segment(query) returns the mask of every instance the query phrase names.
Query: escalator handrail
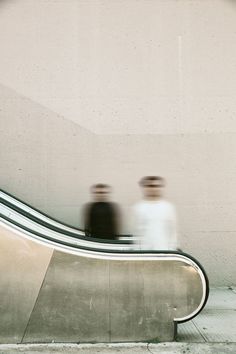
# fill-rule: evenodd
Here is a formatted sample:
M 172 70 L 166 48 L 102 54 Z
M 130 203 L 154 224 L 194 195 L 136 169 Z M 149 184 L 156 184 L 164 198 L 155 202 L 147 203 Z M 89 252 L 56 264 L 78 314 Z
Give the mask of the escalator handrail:
M 14 210 L 23 215 L 29 219 L 36 222 L 41 225 L 57 232 L 65 234 L 65 235 L 79 239 L 90 240 L 103 243 L 119 244 L 131 244 L 132 242 L 128 240 L 112 240 L 102 239 L 86 236 L 84 230 L 76 228 L 58 220 L 54 218 L 34 207 L 26 203 L 7 192 L 1 189 L 0 190 L 0 202 L 10 208 Z M 73 229 L 76 232 L 71 232 L 62 228 L 53 225 L 45 221 L 25 210 L 24 209 L 25 205 L 28 208 L 52 221 L 62 225 L 63 226 Z M 8 196 L 14 200 L 20 203 L 24 208 L 21 208 L 10 202 L 4 199 L 1 194 Z M 118 235 L 121 237 L 129 237 L 132 235 Z

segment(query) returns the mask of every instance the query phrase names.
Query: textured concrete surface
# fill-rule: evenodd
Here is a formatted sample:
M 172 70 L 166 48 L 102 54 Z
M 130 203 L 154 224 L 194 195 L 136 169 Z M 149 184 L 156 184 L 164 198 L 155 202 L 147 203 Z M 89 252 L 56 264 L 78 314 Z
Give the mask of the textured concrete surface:
M 236 8 L 234 0 L 196 0 L 192 1 L 180 0 L 141 0 L 117 1 L 103 0 L 95 1 L 69 0 L 51 1 L 39 0 L 35 1 L 21 0 L 20 2 L 1 1 L 0 39 L 3 56 L 0 60 L 0 75 L 2 83 L 8 86 L 66 118 L 99 134 L 171 134 L 222 133 L 236 130 L 236 121 L 233 119 L 236 107 L 235 94 L 235 69 Z M 15 31 L 17 25 L 17 37 Z
M 201 313 L 191 321 L 178 325 L 178 335 L 177 340 L 181 342 L 206 342 L 213 343 L 217 342 L 226 343 L 232 342 L 236 343 L 236 293 L 233 289 L 227 288 L 214 288 L 216 289 L 211 289 L 207 305 Z
M 48 267 L 50 262 L 53 251 L 52 249 L 41 245 L 33 241 L 28 240 L 8 231 L 4 228 L 0 226 L 0 300 L 0 343 L 3 337 L 4 339 L 3 343 L 17 343 L 21 342 L 23 336 L 35 304 Z
M 108 354 L 156 354 L 160 353 L 167 354 L 236 354 L 236 343 L 228 343 L 226 344 L 218 343 L 179 343 L 145 344 L 141 343 L 139 344 L 121 344 L 107 345 L 103 344 L 91 345 L 68 345 L 62 344 L 56 345 L 52 344 L 48 345 L 27 345 L 9 346 L 0 345 L 0 354 L 13 354 L 17 353 L 36 354 Z
M 163 343 L 156 344 L 148 343 L 112 344 L 55 344 L 13 345 L 0 345 L 0 354 L 13 354 L 17 353 L 36 354 L 106 354 L 155 354 L 159 353 L 168 354 L 236 354 L 236 336 L 234 335 L 231 342 L 226 338 L 229 330 L 236 332 L 236 293 L 232 289 L 212 289 L 210 298 L 204 314 L 197 317 L 197 319 L 204 319 L 204 325 L 205 337 L 202 336 L 197 325 L 188 322 L 181 326 L 185 326 L 185 337 L 179 335 L 179 340 L 184 340 L 183 342 Z M 224 321 L 216 323 L 214 330 L 214 338 L 209 335 L 212 330 L 210 326 L 213 318 L 218 316 L 218 311 L 223 308 L 235 313 L 235 317 L 231 317 L 227 327 Z M 199 343 L 199 339 L 196 334 L 197 332 L 203 342 Z M 228 317 L 227 313 L 224 313 L 224 320 Z M 218 344 L 216 342 L 218 338 Z M 190 341 L 188 344 L 186 341 Z
M 103 0 L 95 1 L 27 1 L 2 1 L 0 3 L 0 35 L 1 49 L 4 54 L 0 58 L 0 96 L 1 164 L 0 185 L 10 192 L 57 218 L 78 225 L 81 205 L 89 198 L 88 185 L 102 181 L 114 185 L 115 199 L 123 204 L 125 216 L 129 206 L 139 197 L 138 180 L 143 174 L 160 174 L 167 178 L 169 198 L 178 206 L 180 233 L 183 249 L 196 256 L 206 268 L 212 285 L 229 285 L 234 283 L 236 277 L 233 273 L 236 248 L 236 182 L 235 175 L 236 138 L 235 101 L 236 83 L 235 77 L 236 69 L 236 4 L 234 0 L 228 0 L 118 1 Z

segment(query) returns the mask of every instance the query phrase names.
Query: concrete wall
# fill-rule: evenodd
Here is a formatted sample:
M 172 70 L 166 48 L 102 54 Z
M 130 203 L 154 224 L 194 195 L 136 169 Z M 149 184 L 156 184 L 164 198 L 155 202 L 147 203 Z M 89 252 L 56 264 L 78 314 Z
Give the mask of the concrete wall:
M 236 285 L 235 263 L 236 249 L 236 178 L 236 96 L 236 3 L 229 0 L 112 1 L 60 0 L 56 1 L 6 0 L 0 2 L 0 38 L 2 54 L 0 58 L 0 125 L 1 133 L 0 148 L 1 170 L 0 179 L 1 187 L 55 217 L 75 225 L 81 225 L 80 214 L 81 205 L 89 198 L 88 187 L 95 182 L 106 182 L 114 185 L 114 199 L 122 204 L 124 219 L 123 232 L 129 232 L 129 206 L 139 198 L 140 193 L 136 183 L 143 174 L 158 174 L 167 178 L 166 196 L 176 204 L 179 216 L 179 233 L 182 247 L 200 260 L 207 270 L 212 285 Z

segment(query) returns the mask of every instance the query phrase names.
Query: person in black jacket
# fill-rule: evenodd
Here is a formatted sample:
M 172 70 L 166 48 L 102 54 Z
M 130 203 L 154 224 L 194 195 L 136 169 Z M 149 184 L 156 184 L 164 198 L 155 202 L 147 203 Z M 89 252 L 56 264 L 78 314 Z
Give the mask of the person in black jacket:
M 84 222 L 85 232 L 86 236 L 94 237 L 94 238 L 114 240 L 118 238 L 119 230 L 119 209 L 116 204 L 109 201 L 109 197 L 111 192 L 111 186 L 104 184 L 96 184 L 91 187 L 91 191 L 93 199 L 93 202 L 86 204 L 84 208 Z

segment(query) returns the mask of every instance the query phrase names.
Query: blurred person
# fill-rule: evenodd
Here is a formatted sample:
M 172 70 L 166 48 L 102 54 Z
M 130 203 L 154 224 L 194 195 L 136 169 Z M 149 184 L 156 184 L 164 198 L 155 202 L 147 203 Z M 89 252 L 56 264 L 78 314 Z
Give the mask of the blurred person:
M 109 201 L 110 198 L 111 188 L 109 185 L 104 184 L 96 184 L 91 187 L 91 192 L 93 200 L 92 202 L 85 205 L 84 210 L 84 222 L 85 232 L 86 236 L 88 236 L 96 238 L 113 240 L 118 239 L 119 230 L 120 224 L 120 214 L 118 206 L 114 203 Z
M 134 205 L 133 209 L 134 219 L 134 241 L 135 247 L 144 250 L 177 250 L 176 218 L 176 214 L 175 207 L 168 201 L 163 198 L 163 189 L 165 185 L 165 182 L 163 178 L 158 176 L 147 176 L 142 178 L 139 183 L 143 194 L 143 200 Z

